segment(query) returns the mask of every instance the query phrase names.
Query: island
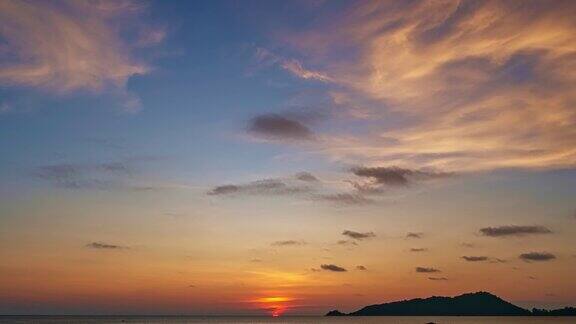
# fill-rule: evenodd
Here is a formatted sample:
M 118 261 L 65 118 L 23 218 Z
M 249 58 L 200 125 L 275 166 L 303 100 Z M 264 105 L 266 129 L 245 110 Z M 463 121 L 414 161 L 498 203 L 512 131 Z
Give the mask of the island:
M 519 307 L 500 298 L 488 292 L 474 292 L 452 297 L 435 296 L 423 299 L 419 298 L 367 306 L 359 310 L 346 314 L 337 310 L 333 310 L 327 313 L 326 316 L 576 316 L 576 308 L 568 307 L 557 310 L 546 310 L 534 309 L 532 311 Z

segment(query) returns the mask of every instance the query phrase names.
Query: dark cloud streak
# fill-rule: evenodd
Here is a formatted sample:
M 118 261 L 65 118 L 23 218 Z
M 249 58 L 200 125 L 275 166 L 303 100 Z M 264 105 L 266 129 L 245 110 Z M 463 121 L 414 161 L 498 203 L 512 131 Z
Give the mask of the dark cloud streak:
M 439 269 L 428 267 L 416 267 L 415 269 L 417 273 L 435 273 L 442 272 Z
M 273 246 L 293 246 L 304 245 L 307 243 L 303 241 L 289 240 L 285 240 L 283 241 L 276 241 L 270 244 Z
M 529 235 L 536 234 L 551 234 L 552 232 L 551 230 L 543 226 L 526 226 L 510 225 L 505 226 L 493 227 L 488 227 L 480 229 L 480 233 L 485 236 L 494 237 L 519 236 Z
M 127 249 L 127 247 L 123 246 L 105 243 L 99 242 L 93 242 L 86 245 L 87 248 L 98 249 L 105 249 L 114 250 L 123 249 Z
M 367 198 L 362 195 L 351 193 L 338 193 L 334 194 L 316 195 L 312 198 L 315 200 L 320 200 L 327 201 L 335 203 L 339 205 L 346 205 L 350 206 L 357 205 L 364 205 L 369 204 L 375 202 L 372 200 Z
M 376 237 L 375 233 L 371 232 L 359 232 L 348 230 L 346 230 L 342 232 L 342 235 L 347 236 L 353 239 L 358 240 L 368 239 L 371 238 Z
M 237 194 L 260 195 L 292 195 L 314 191 L 313 188 L 309 186 L 298 184 L 291 184 L 279 179 L 264 179 L 241 185 L 235 185 L 229 184 L 215 187 L 206 194 L 211 195 L 228 195 Z
M 443 178 L 452 176 L 452 173 L 438 172 L 434 171 L 418 170 L 409 169 L 393 166 L 391 167 L 357 167 L 350 170 L 357 176 L 370 178 L 379 184 L 383 184 L 391 186 L 406 186 L 412 181 L 424 180 L 438 178 Z
M 462 256 L 462 260 L 463 259 L 466 261 L 473 262 L 477 262 L 488 261 L 489 259 L 488 257 L 484 256 Z
M 323 264 L 319 267 L 322 267 L 320 268 L 327 271 L 338 272 L 344 272 L 348 271 L 344 268 L 333 264 Z
M 533 261 L 550 261 L 556 259 L 556 255 L 546 252 L 530 252 L 528 253 L 524 253 L 519 256 L 519 258 L 523 260 L 528 262 Z

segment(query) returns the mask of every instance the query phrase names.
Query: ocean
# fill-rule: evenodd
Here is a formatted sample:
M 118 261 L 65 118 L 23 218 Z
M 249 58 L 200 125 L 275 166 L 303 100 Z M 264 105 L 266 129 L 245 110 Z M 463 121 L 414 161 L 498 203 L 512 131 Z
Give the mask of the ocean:
M 233 324 L 237 323 L 248 324 L 309 324 L 338 323 L 347 324 L 424 324 L 428 323 L 445 324 L 468 324 L 491 323 L 514 324 L 546 324 L 550 323 L 571 324 L 576 323 L 576 317 L 441 317 L 427 316 L 411 317 L 407 316 L 401 317 L 315 317 L 311 316 L 305 317 L 288 316 L 275 318 L 269 317 L 256 317 L 198 316 L 0 316 L 0 323 L 13 323 L 24 324 L 35 323 L 50 324 L 61 323 L 65 324 L 70 323 L 109 323 L 113 324 L 120 323 L 142 323 L 151 324 L 160 323 L 164 324 L 177 323 Z

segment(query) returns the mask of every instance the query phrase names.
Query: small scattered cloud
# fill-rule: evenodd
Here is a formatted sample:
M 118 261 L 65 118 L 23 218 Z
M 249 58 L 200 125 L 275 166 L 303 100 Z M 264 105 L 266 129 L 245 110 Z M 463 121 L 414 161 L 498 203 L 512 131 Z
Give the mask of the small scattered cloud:
M 428 267 L 416 267 L 415 269 L 417 273 L 435 273 L 442 272 L 439 269 Z
M 256 258 L 252 259 L 250 259 L 249 262 L 254 263 L 259 263 L 264 262 L 260 259 Z
M 155 190 L 163 187 L 156 185 L 141 185 L 131 183 L 134 177 L 138 172 L 138 163 L 143 162 L 150 161 L 151 157 L 131 157 L 120 160 L 96 163 L 58 163 L 39 166 L 32 170 L 31 175 L 36 178 L 47 182 L 56 187 L 68 189 L 78 189 L 109 190 L 120 189 L 137 191 L 146 190 Z
M 488 257 L 484 256 L 462 256 L 462 260 L 463 259 L 470 262 L 475 262 L 488 261 L 489 259 Z
M 423 233 L 419 232 L 409 232 L 408 234 L 407 232 L 406 238 L 410 238 L 421 239 L 423 237 Z
M 436 281 L 446 281 L 449 279 L 445 277 L 428 277 L 429 280 Z
M 556 259 L 556 257 L 554 254 L 546 252 L 531 252 L 527 253 L 523 253 L 518 257 L 523 260 L 528 262 L 535 261 L 550 261 Z
M 303 241 L 291 240 L 284 240 L 282 241 L 276 241 L 270 244 L 273 246 L 295 246 L 304 245 L 307 243 Z
M 352 239 L 356 240 L 360 240 L 373 238 L 377 236 L 376 235 L 374 232 L 359 232 L 348 230 L 346 230 L 342 232 L 342 235 L 347 236 Z
M 452 173 L 410 169 L 393 166 L 391 167 L 357 167 L 352 169 L 352 171 L 356 176 L 370 178 L 376 183 L 392 186 L 405 186 L 413 181 L 417 181 L 438 178 L 444 178 L 452 176 Z
M 35 177 L 50 182 L 53 186 L 70 189 L 96 189 L 105 190 L 119 186 L 118 179 L 118 175 L 130 175 L 132 172 L 132 167 L 123 162 L 109 162 L 100 164 L 79 164 L 65 163 L 48 165 L 37 167 L 32 173 Z
M 344 268 L 333 264 L 323 264 L 319 267 L 322 267 L 320 268 L 327 271 L 338 272 L 344 272 L 348 271 Z
M 472 243 L 465 242 L 460 244 L 462 245 L 460 246 L 467 248 L 472 248 L 476 247 L 476 245 Z
M 411 247 L 410 252 L 424 252 L 429 250 L 426 248 L 412 248 Z
M 322 201 L 344 206 L 362 205 L 374 202 L 374 201 L 360 194 L 347 192 L 335 193 L 315 176 L 308 172 L 301 172 L 294 175 L 287 177 L 264 179 L 241 184 L 227 184 L 216 186 L 209 190 L 206 194 L 212 196 L 231 196 L 231 197 L 245 195 L 276 196 L 290 196 L 311 201 Z
M 105 243 L 99 242 L 91 242 L 86 245 L 87 248 L 96 249 L 112 250 L 127 249 L 127 247 L 119 245 Z
M 508 226 L 488 227 L 480 229 L 480 233 L 485 236 L 494 237 L 520 236 L 531 235 L 546 234 L 550 234 L 553 232 L 551 230 L 543 226 L 526 226 L 510 225 L 506 225 Z
M 313 191 L 313 188 L 307 185 L 297 184 L 290 183 L 281 179 L 266 179 L 255 181 L 245 184 L 240 184 L 236 185 L 232 184 L 217 186 L 210 190 L 207 194 L 216 196 L 221 195 L 247 194 L 248 195 L 294 195 Z
M 257 116 L 250 120 L 248 127 L 248 132 L 252 134 L 269 140 L 292 141 L 296 140 L 299 141 L 305 140 L 306 141 L 315 139 L 312 131 L 300 121 L 277 114 L 265 114 Z
M 380 186 L 375 185 L 372 183 L 363 183 L 356 181 L 348 180 L 344 181 L 346 182 L 352 185 L 352 186 L 356 192 L 362 195 L 380 195 L 384 193 L 385 189 Z
M 210 191 L 207 193 L 210 195 L 223 195 L 236 193 L 240 191 L 241 187 L 240 187 L 236 185 L 222 185 L 220 186 L 215 187 Z
M 507 261 L 503 259 L 496 258 L 485 256 L 462 256 L 461 258 L 466 261 L 471 262 L 480 262 L 499 263 L 506 263 Z
M 335 193 L 337 194 L 332 194 L 316 195 L 312 198 L 315 200 L 320 200 L 325 201 L 332 202 L 339 205 L 346 205 L 350 206 L 357 205 L 364 205 L 369 204 L 374 202 L 374 201 L 363 196 L 363 195 L 351 193 Z
M 315 182 L 320 181 L 314 175 L 308 172 L 301 172 L 297 174 L 296 173 L 295 178 L 298 180 L 308 182 Z
M 358 245 L 355 241 L 349 240 L 340 240 L 336 242 L 338 243 L 336 244 L 343 245 Z
M 368 269 L 364 266 L 360 265 L 358 265 L 357 267 L 356 265 L 356 270 L 365 271 Z
M 490 261 L 492 263 L 507 263 L 507 260 L 498 258 L 491 258 Z

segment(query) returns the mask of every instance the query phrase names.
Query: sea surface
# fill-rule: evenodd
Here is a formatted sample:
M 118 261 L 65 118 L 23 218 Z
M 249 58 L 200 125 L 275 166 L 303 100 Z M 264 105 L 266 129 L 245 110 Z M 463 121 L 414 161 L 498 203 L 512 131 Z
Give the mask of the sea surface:
M 151 324 L 160 323 L 165 324 L 176 323 L 197 323 L 220 324 L 232 324 L 236 323 L 249 324 L 253 323 L 260 324 L 276 323 L 281 324 L 322 324 L 326 323 L 347 324 L 374 324 L 378 323 L 387 324 L 424 324 L 428 323 L 445 324 L 467 324 L 490 323 L 515 324 L 546 324 L 550 323 L 571 324 L 576 324 L 576 317 L 437 317 L 431 316 L 405 317 L 319 317 L 280 317 L 276 318 L 266 317 L 236 317 L 214 316 L 209 317 L 195 316 L 0 316 L 0 323 L 17 323 L 21 324 L 36 323 L 48 324 L 59 323 L 129 323 L 144 323 Z

